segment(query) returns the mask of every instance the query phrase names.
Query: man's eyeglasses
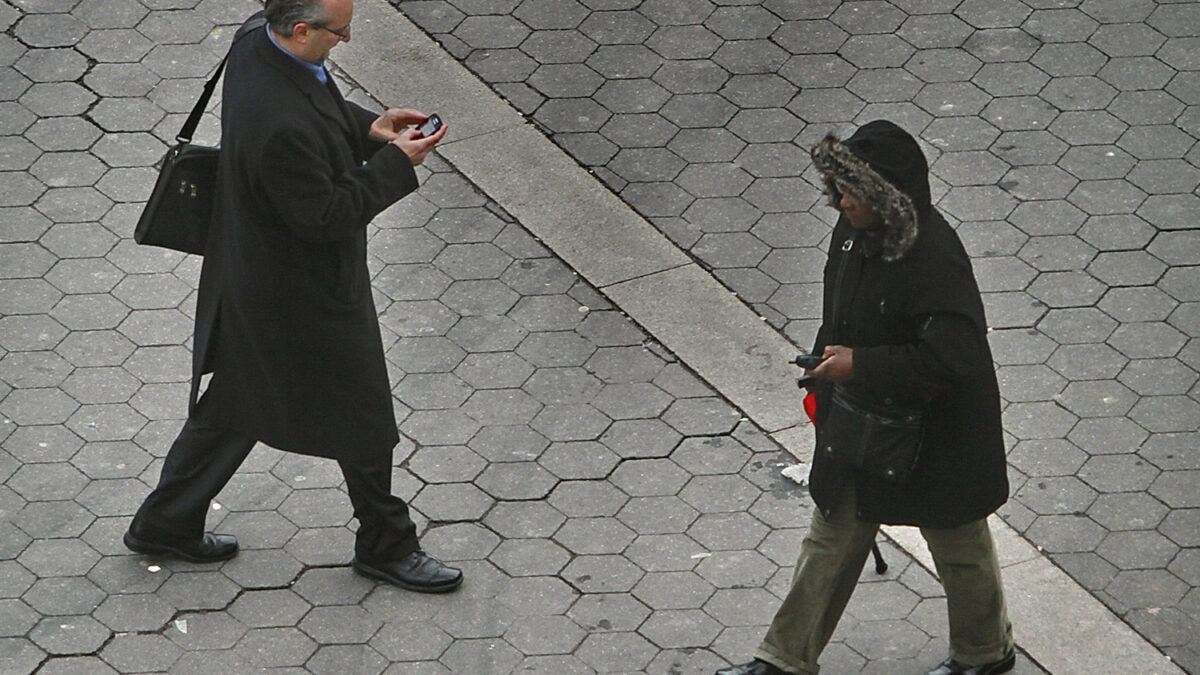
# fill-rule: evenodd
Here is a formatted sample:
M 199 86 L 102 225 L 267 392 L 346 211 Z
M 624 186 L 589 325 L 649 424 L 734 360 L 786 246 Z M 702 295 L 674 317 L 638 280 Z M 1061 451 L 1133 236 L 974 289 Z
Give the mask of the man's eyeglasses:
M 318 30 L 325 30 L 344 40 L 351 40 L 351 27 L 348 25 L 341 29 L 335 29 L 320 23 L 312 23 L 311 27 Z

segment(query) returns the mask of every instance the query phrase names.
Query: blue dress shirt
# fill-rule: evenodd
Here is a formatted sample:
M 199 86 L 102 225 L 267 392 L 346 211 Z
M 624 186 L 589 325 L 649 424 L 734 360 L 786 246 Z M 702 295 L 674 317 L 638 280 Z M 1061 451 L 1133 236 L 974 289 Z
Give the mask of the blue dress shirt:
M 268 26 L 264 26 L 270 40 L 277 48 L 296 62 L 312 72 L 322 85 L 326 84 L 328 79 L 328 75 L 325 69 L 323 60 L 315 64 L 311 63 L 299 58 L 283 47 L 277 42 Z

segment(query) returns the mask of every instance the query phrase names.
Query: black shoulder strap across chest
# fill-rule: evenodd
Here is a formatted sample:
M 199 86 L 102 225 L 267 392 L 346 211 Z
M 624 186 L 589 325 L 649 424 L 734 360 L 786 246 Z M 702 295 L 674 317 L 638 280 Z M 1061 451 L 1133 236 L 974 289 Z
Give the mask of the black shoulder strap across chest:
M 225 56 L 207 81 L 200 96 L 176 137 L 176 141 L 180 143 L 190 143 L 205 109 L 222 74 L 229 56 L 229 51 Z M 266 24 L 266 20 L 261 11 L 254 15 L 240 27 L 234 37 L 233 44 L 235 44 L 247 35 Z

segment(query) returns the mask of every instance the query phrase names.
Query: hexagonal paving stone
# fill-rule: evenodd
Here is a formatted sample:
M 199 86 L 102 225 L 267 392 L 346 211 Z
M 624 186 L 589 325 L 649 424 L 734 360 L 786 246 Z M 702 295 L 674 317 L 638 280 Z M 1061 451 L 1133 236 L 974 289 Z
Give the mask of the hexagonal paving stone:
M 70 499 L 78 494 L 87 483 L 87 478 L 70 464 L 60 462 L 24 465 L 5 483 L 28 500 Z
M 1 600 L 0 606 L 4 611 L 4 617 L 0 622 L 0 635 L 9 636 L 18 636 L 23 635 L 38 622 L 37 612 L 24 603 L 18 600 Z
M 1146 490 L 1160 473 L 1156 467 L 1134 454 L 1115 454 L 1092 457 L 1080 469 L 1077 476 L 1101 492 L 1133 492 Z
M 98 650 L 113 635 L 110 631 L 90 616 L 47 617 L 31 630 L 29 634 L 30 639 L 48 653 L 58 655 L 85 654 Z
M 122 670 L 160 670 L 169 667 L 181 656 L 182 649 L 162 636 L 151 634 L 119 634 L 101 650 L 101 657 L 108 663 Z
M 718 435 L 730 432 L 740 418 L 740 413 L 721 399 L 714 398 L 679 399 L 662 414 L 662 420 L 684 435 Z
M 1158 532 L 1143 530 L 1110 533 L 1097 549 L 1097 554 L 1122 569 L 1157 568 L 1165 567 L 1178 552 L 1179 547 Z
M 468 354 L 454 371 L 460 377 L 478 389 L 518 387 L 534 372 L 534 368 L 514 353 L 488 353 Z
M 640 534 L 663 534 L 684 532 L 699 515 L 700 513 L 674 495 L 634 497 L 622 508 L 617 517 L 624 523 Z
M 570 557 L 569 553 L 556 543 L 548 539 L 510 539 L 501 543 L 490 557 L 493 563 L 509 574 L 515 576 L 535 576 L 547 574 L 557 574 L 567 563 Z
M 1164 570 L 1154 569 L 1152 570 L 1124 570 L 1118 573 L 1113 581 L 1105 590 L 1119 602 L 1128 607 L 1151 606 L 1169 606 L 1177 602 L 1184 592 L 1185 584 Z
M 407 405 L 416 410 L 434 410 L 459 408 L 471 394 L 471 387 L 451 373 L 414 373 L 406 376 L 394 389 L 395 394 Z
M 140 594 L 112 595 L 105 599 L 93 614 L 95 618 L 114 631 L 151 631 L 160 629 L 171 617 L 175 611 L 165 600 L 153 594 L 139 593 Z
M 1177 302 L 1153 286 L 1137 287 L 1111 288 L 1098 306 L 1109 315 L 1123 322 L 1151 321 L 1166 319 L 1177 306 Z
M 226 576 L 216 571 L 208 572 L 185 572 L 173 574 L 156 592 L 156 596 L 180 609 L 189 610 L 207 610 L 224 608 L 237 596 L 241 589 Z
M 416 475 L 426 482 L 431 483 L 468 481 L 474 479 L 486 466 L 485 460 L 469 449 L 461 446 L 431 446 L 419 448 L 408 461 L 408 468 Z
M 1148 359 L 1131 362 L 1119 377 L 1120 381 L 1141 395 L 1161 395 L 1182 394 L 1195 384 L 1197 377 L 1196 372 L 1184 366 L 1174 359 Z
M 476 452 L 490 461 L 527 461 L 536 460 L 549 444 L 549 440 L 529 427 L 521 425 L 486 426 L 470 439 L 469 446 Z
M 739 476 L 733 475 L 712 475 L 710 476 L 698 476 L 692 479 L 680 493 L 681 498 L 703 512 L 727 512 L 744 510 L 759 496 L 759 491 L 751 484 Z
M 61 385 L 64 391 L 82 403 L 119 403 L 128 401 L 141 385 L 135 378 L 122 369 L 109 367 L 110 368 L 78 368 Z
M 407 622 L 389 622 L 384 630 L 380 630 L 371 638 L 370 645 L 385 657 L 397 661 L 413 661 L 438 658 L 453 641 L 452 637 L 439 628 L 424 621 L 411 621 Z
M 353 606 L 326 606 L 312 608 L 297 627 L 320 644 L 347 644 L 366 640 L 378 630 L 382 624 L 379 620 L 373 617 L 364 608 Z
M 467 443 L 479 430 L 481 425 L 458 410 L 429 410 L 427 411 L 417 411 L 407 417 L 400 426 L 402 432 L 419 443 L 431 445 L 449 445 Z
M 508 350 L 515 348 L 529 332 L 507 316 L 465 316 L 450 329 L 447 336 L 451 341 L 469 352 L 484 352 Z
M 32 501 L 24 506 L 13 519 L 13 523 L 25 533 L 36 538 L 79 537 L 95 520 L 95 516 L 74 501 L 64 500 L 50 500 L 48 501 Z
M 548 406 L 542 409 L 529 424 L 533 429 L 553 441 L 561 442 L 593 440 L 599 437 L 612 422 L 609 418 L 592 407 L 585 404 Z
M 553 442 L 537 460 L 540 464 L 560 479 L 597 479 L 606 477 L 621 460 L 619 456 L 600 443 L 592 441 Z
M 596 349 L 591 342 L 577 333 L 565 331 L 533 332 L 521 342 L 516 351 L 531 364 L 541 367 L 563 367 L 583 365 Z
M 281 667 L 302 665 L 316 649 L 317 645 L 299 630 L 293 627 L 271 627 L 252 629 L 243 636 L 234 649 L 235 653 L 251 664 L 262 667 Z
M 72 371 L 72 367 L 65 359 L 53 352 L 39 351 L 35 352 L 12 352 L 0 360 L 0 377 L 11 386 L 21 388 L 54 387 L 60 385 Z
M 1149 435 L 1145 430 L 1126 418 L 1095 418 L 1080 421 L 1068 436 L 1071 441 L 1086 449 L 1089 454 L 1119 454 L 1135 451 Z
M 544 497 L 554 488 L 557 482 L 554 476 L 534 462 L 507 462 L 487 467 L 475 480 L 475 484 L 495 498 L 508 500 L 537 499 Z
M 599 440 L 623 457 L 660 457 L 667 456 L 680 440 L 680 435 L 660 420 L 626 420 L 614 422 Z
M 1087 552 L 1093 551 L 1105 535 L 1104 529 L 1089 520 L 1075 515 L 1050 515 L 1039 517 L 1026 532 L 1026 536 L 1035 544 L 1052 553 Z
M 431 519 L 442 521 L 476 520 L 481 517 L 492 503 L 492 498 L 473 485 L 464 483 L 446 483 L 426 486 L 412 502 L 412 506 Z
M 70 431 L 59 425 L 48 425 L 46 426 L 22 426 L 5 440 L 5 450 L 25 463 L 64 461 L 69 460 L 83 444 L 82 440 Z
M 1127 412 L 1135 402 L 1136 397 L 1133 392 L 1118 382 L 1110 380 L 1099 380 L 1087 382 L 1075 382 L 1068 385 L 1056 398 L 1061 404 L 1073 413 L 1081 417 L 1093 417 L 1120 416 Z
M 239 596 L 229 608 L 230 614 L 246 625 L 252 627 L 264 627 L 293 625 L 309 610 L 309 605 L 292 591 L 277 589 L 250 590 Z
M 47 315 L 25 315 L 23 316 L 9 316 L 0 318 L 0 346 L 9 351 L 36 351 L 55 348 L 67 333 L 66 329 Z

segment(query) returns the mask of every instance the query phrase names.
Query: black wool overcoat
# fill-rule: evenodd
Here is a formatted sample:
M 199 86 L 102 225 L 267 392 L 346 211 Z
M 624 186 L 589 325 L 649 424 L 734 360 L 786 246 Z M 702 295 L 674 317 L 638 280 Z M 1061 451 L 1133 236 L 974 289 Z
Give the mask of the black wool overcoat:
M 930 203 L 926 161 L 914 139 L 891 123 L 879 122 L 865 126 L 843 144 L 827 139 L 824 157 L 836 180 L 828 178 L 827 188 L 836 196 L 839 185 L 872 202 L 879 213 L 888 214 L 888 231 L 867 233 L 854 229 L 843 215 L 834 228 L 824 278 L 823 320 L 812 351 L 820 354 L 828 344 L 853 347 L 854 378 L 848 385 L 856 396 L 876 402 L 926 410 L 921 453 L 910 479 L 899 485 L 857 471 L 823 451 L 821 430 L 831 404 L 832 386 L 817 388 L 817 444 L 810 477 L 811 495 L 827 516 L 845 487 L 853 483 L 860 520 L 946 529 L 985 517 L 996 510 L 1008 497 L 1007 469 L 1002 434 L 1000 398 L 986 332 L 984 309 L 968 255 L 955 232 Z
M 196 314 L 191 412 L 200 423 L 237 430 L 278 449 L 338 459 L 366 459 L 390 452 L 399 439 L 366 257 L 366 227 L 376 214 L 418 187 L 413 165 L 398 147 L 369 140 L 369 125 L 379 116 L 344 100 L 332 82 L 323 86 L 314 75 L 270 42 L 265 27 L 256 27 L 234 43 L 227 65 L 223 90 L 221 149 L 216 207 L 202 270 Z M 201 375 L 213 373 L 203 400 L 196 404 Z

